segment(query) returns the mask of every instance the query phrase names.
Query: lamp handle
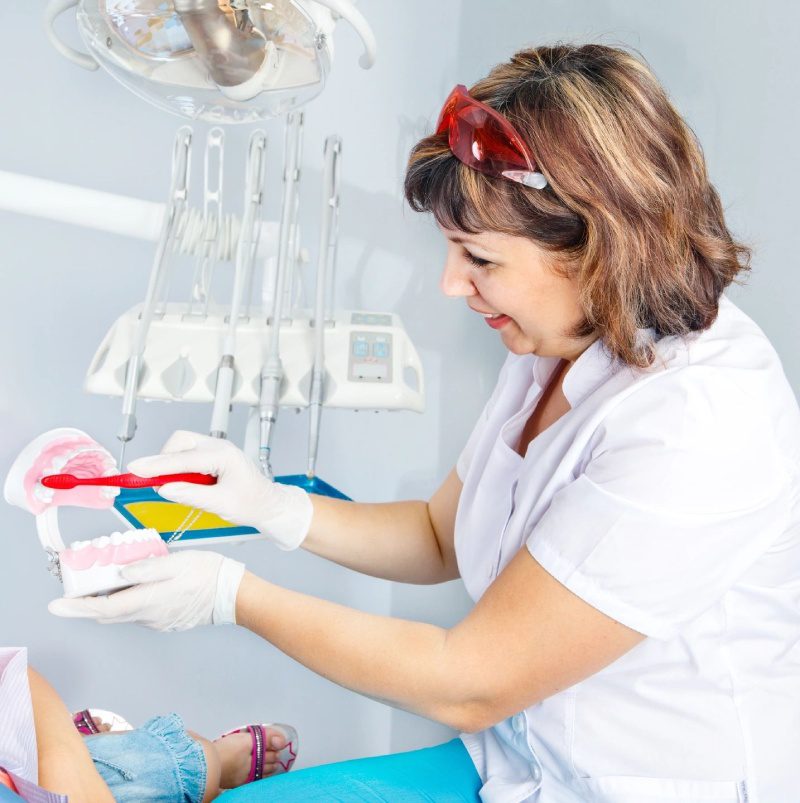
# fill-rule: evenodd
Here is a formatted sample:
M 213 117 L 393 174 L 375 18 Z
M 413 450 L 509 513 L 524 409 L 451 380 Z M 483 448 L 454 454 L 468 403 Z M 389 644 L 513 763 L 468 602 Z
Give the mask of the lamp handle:
M 364 51 L 359 60 L 360 66 L 365 69 L 371 68 L 374 64 L 376 56 L 377 45 L 374 33 L 366 19 L 350 0 L 313 0 L 320 5 L 326 7 L 336 15 L 346 20 L 353 27 L 363 43 Z
M 52 0 L 48 4 L 45 11 L 45 28 L 48 38 L 53 46 L 60 54 L 84 69 L 93 71 L 98 68 L 98 64 L 92 56 L 81 52 L 65 44 L 56 34 L 54 28 L 55 19 L 62 13 L 70 8 L 78 5 L 79 0 Z

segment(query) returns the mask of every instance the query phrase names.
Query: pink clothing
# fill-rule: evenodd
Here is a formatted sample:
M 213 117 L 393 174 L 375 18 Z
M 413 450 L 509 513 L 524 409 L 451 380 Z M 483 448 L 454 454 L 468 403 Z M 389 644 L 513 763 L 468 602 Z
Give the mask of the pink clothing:
M 4 786 L 12 791 L 17 792 L 16 788 L 13 782 L 8 774 L 2 770 L 0 770 L 0 784 Z

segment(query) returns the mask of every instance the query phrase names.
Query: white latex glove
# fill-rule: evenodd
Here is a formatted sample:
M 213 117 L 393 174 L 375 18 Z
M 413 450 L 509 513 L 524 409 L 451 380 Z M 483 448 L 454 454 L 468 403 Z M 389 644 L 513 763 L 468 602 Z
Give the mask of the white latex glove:
M 128 466 L 128 470 L 140 476 L 146 477 L 179 472 L 198 472 L 216 475 L 218 479 L 217 485 L 209 486 L 187 483 L 169 483 L 158 490 L 163 497 L 172 501 L 212 512 L 235 524 L 251 526 L 260 531 L 282 549 L 289 550 L 299 547 L 309 530 L 313 513 L 313 506 L 308 494 L 300 488 L 272 482 L 264 476 L 256 464 L 238 448 L 228 441 L 185 431 L 176 431 L 168 440 L 160 455 L 133 460 Z
M 133 622 L 161 631 L 184 630 L 207 624 L 235 624 L 235 609 L 236 597 L 245 569 L 243 564 L 213 552 L 187 550 L 162 557 L 150 558 L 131 564 L 120 570 L 124 578 L 139 585 L 106 596 L 55 599 L 48 605 L 50 612 L 58 616 L 73 618 L 92 618 L 103 624 Z

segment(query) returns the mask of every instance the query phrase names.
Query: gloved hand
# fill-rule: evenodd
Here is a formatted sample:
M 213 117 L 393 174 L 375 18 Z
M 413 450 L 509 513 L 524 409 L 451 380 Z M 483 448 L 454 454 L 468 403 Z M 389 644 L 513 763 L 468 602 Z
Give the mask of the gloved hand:
M 272 482 L 263 475 L 255 463 L 229 441 L 179 430 L 167 441 L 160 455 L 133 460 L 127 467 L 132 473 L 146 477 L 179 472 L 198 472 L 216 475 L 218 479 L 217 485 L 209 486 L 186 483 L 169 483 L 158 490 L 163 497 L 172 501 L 212 512 L 233 523 L 254 527 L 284 550 L 296 549 L 303 542 L 309 530 L 313 513 L 313 506 L 308 494 L 300 488 Z
M 149 558 L 126 566 L 121 571 L 124 578 L 139 585 L 105 596 L 53 600 L 48 607 L 51 613 L 62 617 L 79 618 L 93 618 L 102 624 L 111 623 L 135 622 L 159 631 L 185 630 L 203 624 L 235 624 L 235 608 L 237 592 L 246 568 L 243 564 L 213 552 L 187 550 L 171 554 L 165 557 Z

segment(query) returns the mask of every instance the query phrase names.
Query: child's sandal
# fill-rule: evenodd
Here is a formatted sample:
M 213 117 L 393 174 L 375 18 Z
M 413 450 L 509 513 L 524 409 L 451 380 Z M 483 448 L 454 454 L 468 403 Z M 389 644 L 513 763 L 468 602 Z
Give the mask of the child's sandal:
M 109 732 L 133 730 L 133 727 L 122 717 L 112 712 L 99 709 L 85 709 L 72 715 L 73 722 L 77 730 L 83 735 L 93 735 L 105 732 L 100 730 L 94 721 L 95 718 L 102 720 L 103 723 L 109 725 Z
M 299 738 L 297 732 L 293 727 L 283 724 L 258 724 L 242 726 L 224 733 L 221 738 L 237 733 L 246 732 L 250 734 L 252 742 L 251 765 L 246 784 L 263 778 L 264 754 L 272 749 L 267 741 L 267 729 L 277 730 L 283 735 L 286 741 L 285 747 L 278 751 L 276 756 L 277 764 L 276 769 L 268 775 L 282 774 L 290 770 L 296 759 L 299 747 Z
M 76 728 L 83 735 L 92 735 L 97 734 L 100 732 L 91 715 L 89 709 L 85 709 L 73 714 L 72 718 Z

